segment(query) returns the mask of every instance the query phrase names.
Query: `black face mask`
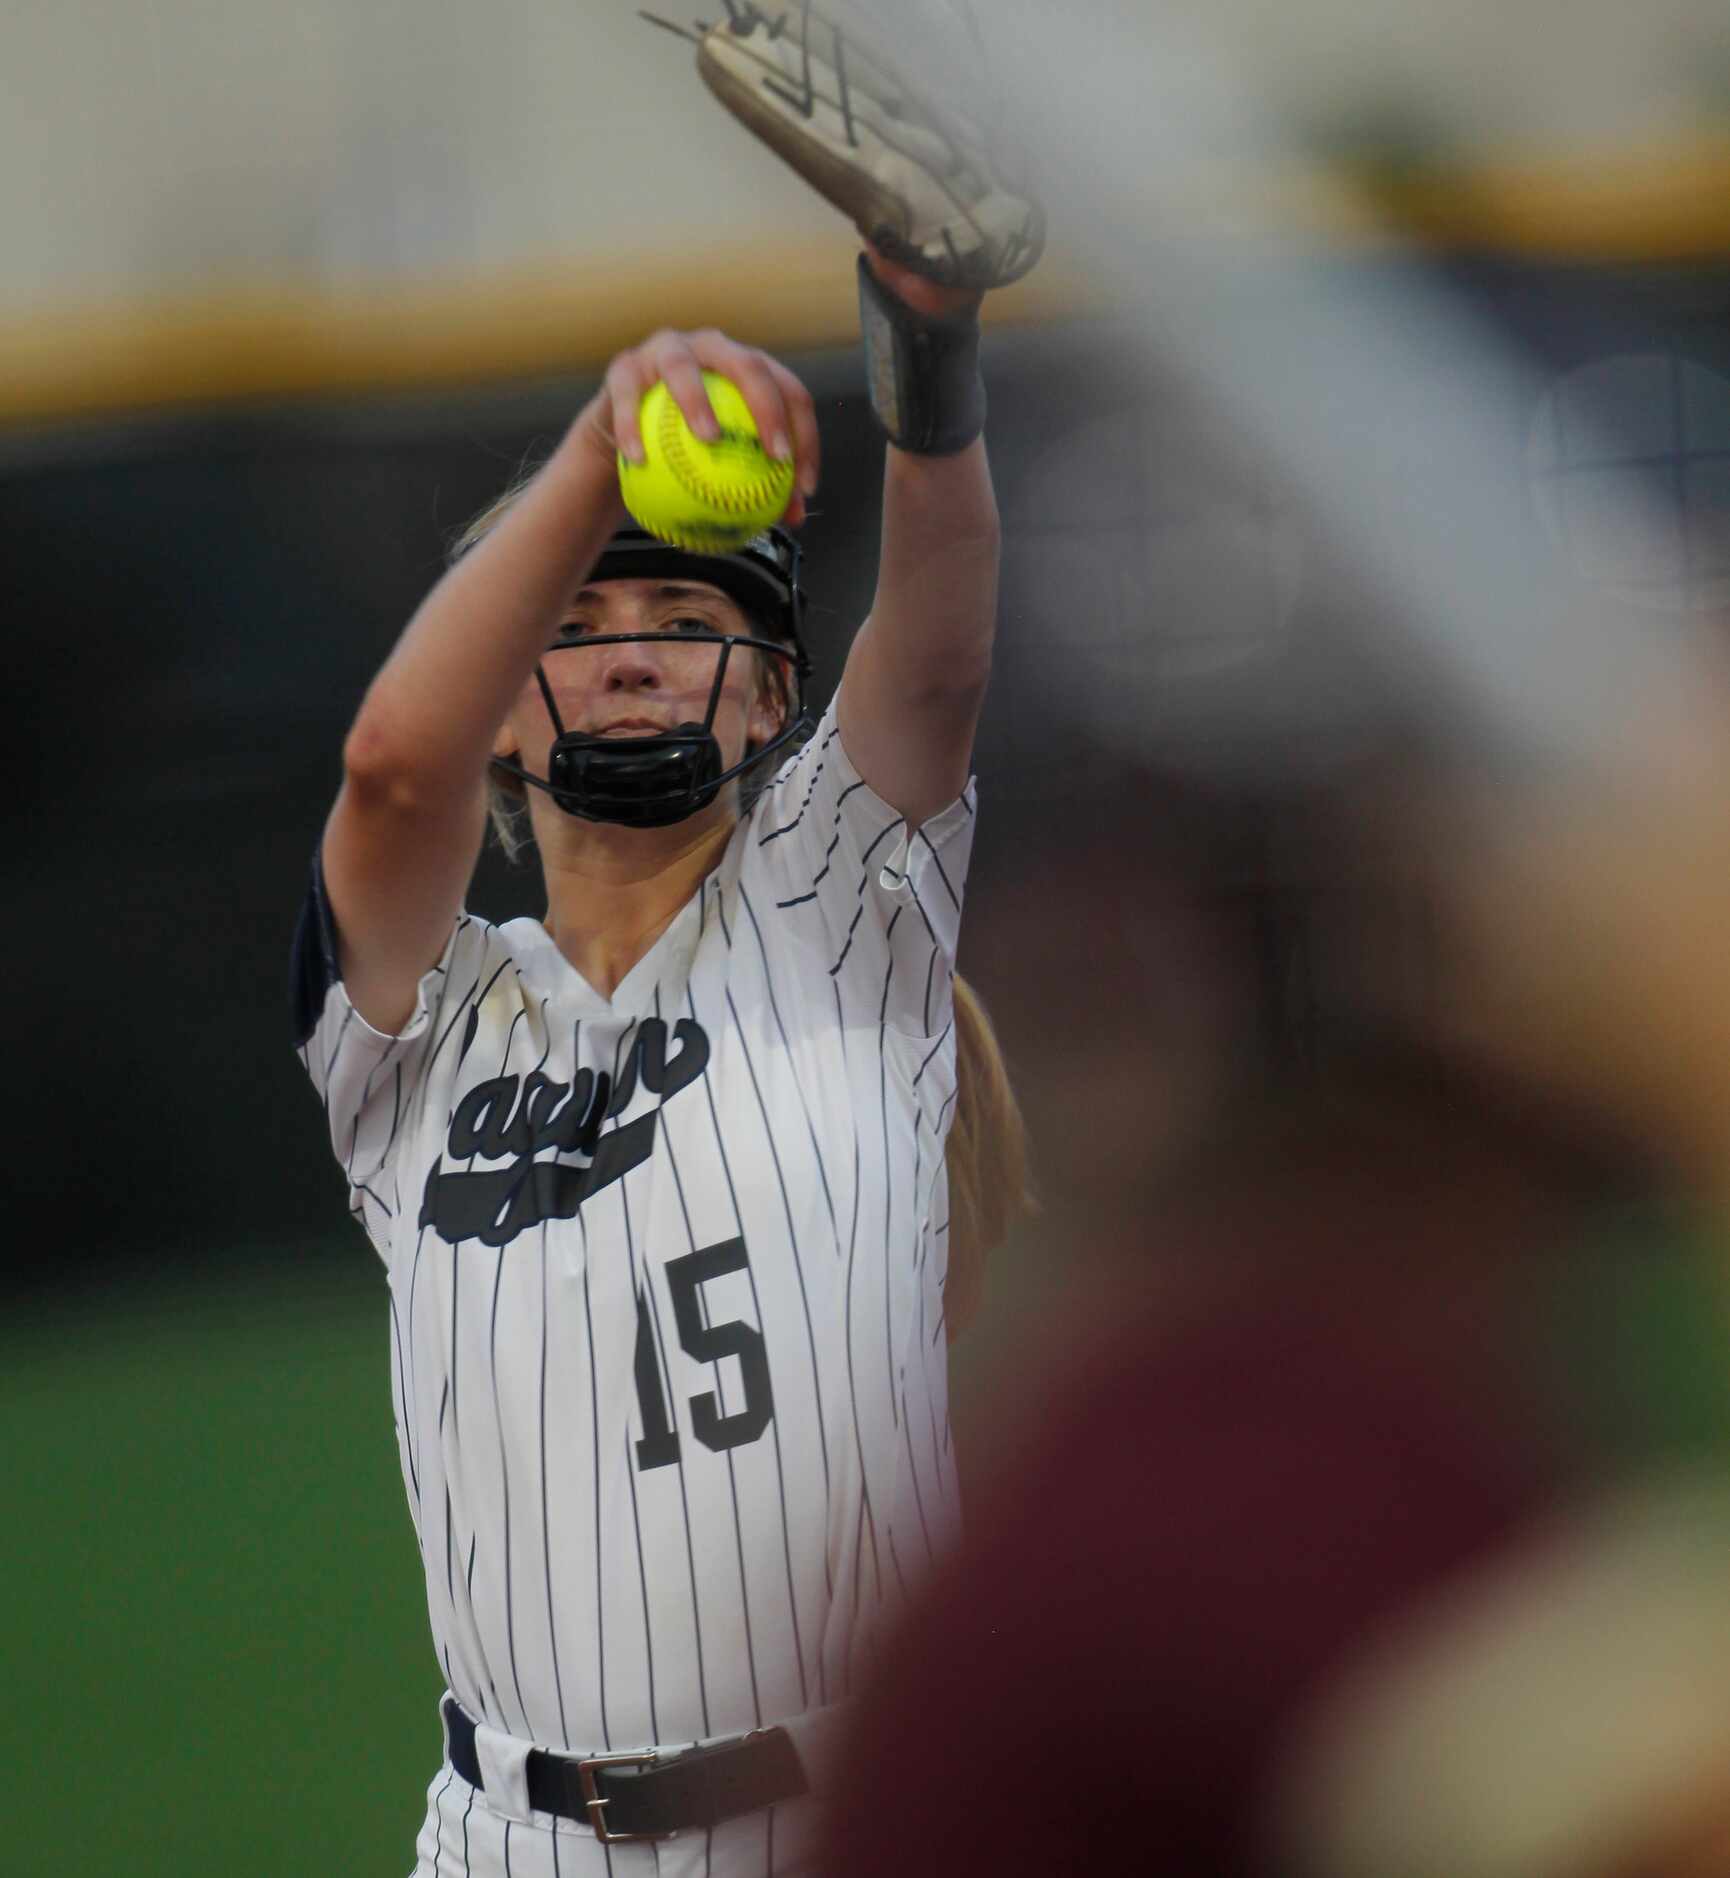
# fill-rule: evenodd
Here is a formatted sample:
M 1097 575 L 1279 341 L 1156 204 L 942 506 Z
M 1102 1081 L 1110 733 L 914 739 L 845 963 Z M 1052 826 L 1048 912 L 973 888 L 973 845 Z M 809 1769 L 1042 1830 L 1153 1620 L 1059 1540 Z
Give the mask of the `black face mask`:
M 556 735 L 548 760 L 548 777 L 538 777 L 513 760 L 494 758 L 495 766 L 549 793 L 559 808 L 582 819 L 634 827 L 660 827 L 682 820 L 713 803 L 724 784 L 767 759 L 810 730 L 804 707 L 802 662 L 796 648 L 765 638 L 717 633 L 711 640 L 719 649 L 703 722 L 686 721 L 672 729 L 633 738 L 566 731 L 542 665 L 535 672 Z M 713 727 L 729 661 L 736 646 L 778 657 L 787 663 L 795 696 L 786 724 L 775 737 L 725 770 Z M 661 640 L 662 634 L 596 634 L 572 641 L 572 649 Z
M 708 806 L 717 796 L 721 782 L 721 752 L 715 737 L 702 725 L 689 721 L 669 731 L 632 738 L 605 737 L 574 733 L 560 734 L 550 753 L 548 787 L 556 805 L 581 818 L 635 827 L 664 827 Z

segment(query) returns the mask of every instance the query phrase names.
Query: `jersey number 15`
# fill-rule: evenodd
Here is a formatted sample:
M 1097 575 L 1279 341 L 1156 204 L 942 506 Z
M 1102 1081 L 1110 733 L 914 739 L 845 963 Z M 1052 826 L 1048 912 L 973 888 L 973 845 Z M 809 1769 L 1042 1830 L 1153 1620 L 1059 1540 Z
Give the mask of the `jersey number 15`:
M 726 1414 L 718 1378 L 716 1389 L 688 1398 L 692 1431 L 703 1446 L 717 1452 L 754 1442 L 762 1436 L 773 1415 L 769 1367 L 762 1332 L 739 1320 L 708 1324 L 699 1289 L 709 1280 L 749 1268 L 745 1240 L 737 1237 L 674 1259 L 665 1266 L 681 1348 L 699 1363 L 716 1365 L 729 1356 L 738 1360 L 743 1387 L 743 1406 Z M 671 1406 L 660 1362 L 655 1330 L 643 1291 L 638 1292 L 634 1372 L 644 1434 L 635 1444 L 638 1471 L 674 1464 L 680 1459 L 680 1438 L 673 1425 Z

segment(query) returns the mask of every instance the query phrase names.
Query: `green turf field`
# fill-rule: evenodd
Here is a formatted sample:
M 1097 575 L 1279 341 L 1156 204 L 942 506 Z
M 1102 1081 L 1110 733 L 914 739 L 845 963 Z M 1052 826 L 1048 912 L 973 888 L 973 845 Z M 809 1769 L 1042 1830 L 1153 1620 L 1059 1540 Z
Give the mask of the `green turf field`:
M 13 1525 L 2 1555 L 7 1670 L 1 1746 L 22 1798 L 0 1867 L 8 1878 L 83 1878 L 83 1874 L 395 1874 L 408 1872 L 426 1784 L 439 1761 L 438 1676 L 427 1635 L 420 1569 L 396 1459 L 389 1400 L 386 1298 L 382 1275 L 356 1236 L 343 1259 L 316 1258 L 311 1283 L 290 1273 L 291 1247 L 265 1276 L 219 1270 L 202 1286 L 155 1297 L 104 1295 L 14 1315 L 0 1334 L 0 1413 Z
M 357 1233 L 333 1247 L 283 1247 L 249 1267 L 213 1266 L 205 1279 L 95 1291 L 10 1315 L 0 1330 L 0 1435 L 8 1460 L 13 1529 L 0 1556 L 7 1670 L 0 1753 L 28 1796 L 0 1861 L 0 1878 L 84 1878 L 88 1875 L 404 1878 L 441 1747 L 436 1705 L 442 1686 L 428 1638 L 422 1577 L 396 1456 L 390 1406 L 387 1301 L 382 1271 Z M 965 1472 L 1000 1417 L 1004 1340 L 1029 1273 L 1056 1284 L 1051 1262 L 1018 1259 L 1009 1248 L 993 1270 L 995 1309 L 955 1353 L 956 1434 Z

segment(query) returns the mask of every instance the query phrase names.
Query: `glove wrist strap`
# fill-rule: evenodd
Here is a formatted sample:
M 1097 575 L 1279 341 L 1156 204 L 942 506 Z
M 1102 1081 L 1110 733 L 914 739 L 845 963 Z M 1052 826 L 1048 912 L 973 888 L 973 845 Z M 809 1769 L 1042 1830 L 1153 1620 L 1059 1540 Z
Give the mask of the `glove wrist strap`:
M 917 455 L 957 454 L 982 433 L 986 415 L 986 396 L 978 365 L 980 331 L 976 314 L 943 320 L 914 312 L 879 283 L 862 254 L 858 262 L 860 314 L 869 396 L 876 419 L 896 448 Z

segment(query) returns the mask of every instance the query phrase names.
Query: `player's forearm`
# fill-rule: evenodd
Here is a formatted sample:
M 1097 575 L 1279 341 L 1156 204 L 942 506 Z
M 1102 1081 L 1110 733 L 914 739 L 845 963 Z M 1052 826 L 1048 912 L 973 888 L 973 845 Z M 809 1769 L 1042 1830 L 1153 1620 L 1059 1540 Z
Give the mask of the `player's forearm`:
M 918 456 L 892 448 L 887 452 L 880 561 L 870 629 L 878 640 L 875 654 L 893 667 L 897 691 L 908 700 L 927 693 L 982 692 L 989 672 L 996 618 L 1000 549 L 1000 521 L 984 442 L 981 438 L 954 456 Z
M 447 572 L 423 602 L 369 690 L 349 737 L 346 752 L 349 768 L 433 793 L 470 791 L 485 767 L 497 731 L 567 609 L 575 590 L 623 516 L 615 470 L 573 431 L 491 532 Z
M 850 652 L 837 706 L 844 747 L 863 778 L 913 825 L 921 824 L 953 801 L 968 781 L 974 735 L 988 677 L 997 600 L 999 529 L 983 441 L 951 457 L 920 457 L 889 451 L 878 588 L 873 607 Z

